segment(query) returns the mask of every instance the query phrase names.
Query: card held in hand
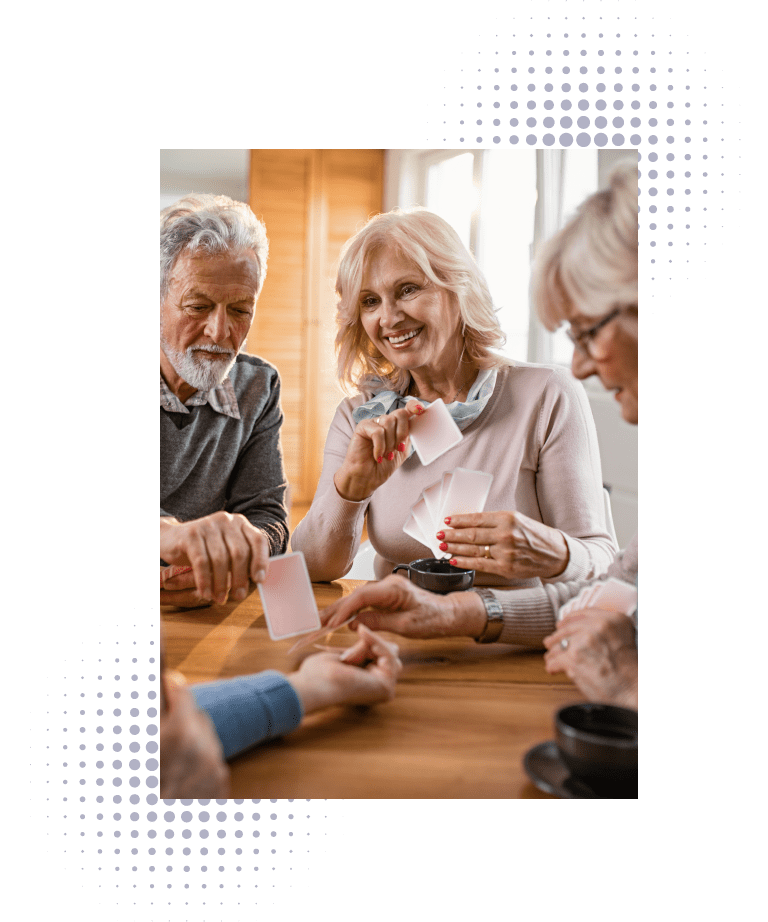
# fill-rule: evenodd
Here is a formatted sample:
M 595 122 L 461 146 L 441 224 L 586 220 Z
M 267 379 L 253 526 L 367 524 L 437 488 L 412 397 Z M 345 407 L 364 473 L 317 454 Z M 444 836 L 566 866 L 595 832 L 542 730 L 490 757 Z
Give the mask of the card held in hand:
M 269 558 L 265 580 L 258 585 L 259 592 L 271 640 L 279 640 L 318 629 L 320 625 L 319 615 L 304 557 L 303 552 L 294 552 Z
M 423 465 L 427 466 L 463 439 L 461 432 L 448 411 L 442 399 L 437 398 L 425 411 L 421 416 L 411 417 L 409 425 L 409 432 L 413 446 Z

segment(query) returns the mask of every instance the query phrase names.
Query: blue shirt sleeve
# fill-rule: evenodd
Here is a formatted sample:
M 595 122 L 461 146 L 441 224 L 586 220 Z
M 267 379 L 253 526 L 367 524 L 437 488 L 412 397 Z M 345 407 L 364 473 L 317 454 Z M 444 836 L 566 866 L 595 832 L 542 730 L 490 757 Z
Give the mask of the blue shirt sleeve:
M 225 758 L 229 759 L 260 742 L 287 734 L 298 726 L 303 716 L 301 704 L 296 692 L 283 674 L 276 671 L 266 671 L 261 673 L 208 683 L 189 686 L 197 704 L 211 719 L 222 744 Z

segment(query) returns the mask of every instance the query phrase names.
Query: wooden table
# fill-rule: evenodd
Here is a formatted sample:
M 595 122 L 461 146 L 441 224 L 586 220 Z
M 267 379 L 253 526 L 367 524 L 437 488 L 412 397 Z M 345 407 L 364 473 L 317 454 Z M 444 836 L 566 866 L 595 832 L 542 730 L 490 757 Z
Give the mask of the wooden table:
M 263 744 L 231 762 L 232 798 L 546 798 L 529 780 L 521 763 L 528 748 L 553 737 L 553 713 L 558 707 L 581 698 L 567 678 L 546 674 L 541 652 L 508 645 L 478 645 L 469 639 L 413 640 L 397 637 L 403 667 L 394 701 L 370 707 L 337 707 L 308 716 L 298 729 L 285 738 Z M 188 611 L 161 608 L 166 666 L 179 670 L 191 683 L 250 673 L 269 668 L 288 673 L 296 669 L 302 655 L 286 656 L 295 639 L 272 642 L 264 620 L 258 591 L 241 603 Z M 313 585 L 319 610 L 362 583 L 356 580 Z M 355 636 L 344 627 L 327 641 L 342 648 L 352 643 Z

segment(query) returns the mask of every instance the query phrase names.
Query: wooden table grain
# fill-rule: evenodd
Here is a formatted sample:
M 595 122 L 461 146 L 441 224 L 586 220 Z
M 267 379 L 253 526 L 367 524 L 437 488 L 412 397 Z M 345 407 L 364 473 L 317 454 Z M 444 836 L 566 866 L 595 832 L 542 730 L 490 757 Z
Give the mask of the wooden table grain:
M 522 766 L 523 755 L 535 744 L 553 738 L 553 711 L 581 696 L 564 676 L 549 676 L 544 669 L 542 652 L 508 645 L 478 645 L 469 639 L 413 640 L 396 637 L 403 666 L 394 701 L 370 707 L 336 707 L 307 717 L 300 727 L 285 738 L 260 745 L 231 762 L 232 798 L 546 798 L 529 780 Z M 167 666 L 179 670 L 189 682 L 200 682 L 270 669 L 291 673 L 311 650 L 289 656 L 287 652 L 295 640 L 271 641 L 257 591 L 242 602 L 189 611 L 162 607 L 164 656 Z M 312 586 L 320 610 L 361 583 L 355 580 L 342 580 Z M 329 636 L 327 643 L 342 648 L 354 642 L 354 635 L 344 628 Z

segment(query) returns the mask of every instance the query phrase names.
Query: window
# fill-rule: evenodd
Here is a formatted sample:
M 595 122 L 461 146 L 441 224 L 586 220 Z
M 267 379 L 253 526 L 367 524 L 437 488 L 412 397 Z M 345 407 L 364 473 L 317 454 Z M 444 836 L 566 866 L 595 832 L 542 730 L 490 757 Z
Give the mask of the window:
M 422 205 L 446 219 L 473 253 L 486 277 L 507 341 L 502 351 L 515 360 L 569 364 L 573 347 L 563 330 L 551 335 L 531 312 L 529 294 L 531 260 L 536 242 L 550 237 L 568 220 L 582 200 L 598 188 L 598 152 L 593 149 L 571 151 L 522 149 L 508 151 L 486 150 L 469 151 L 423 150 L 388 151 L 385 207 Z

